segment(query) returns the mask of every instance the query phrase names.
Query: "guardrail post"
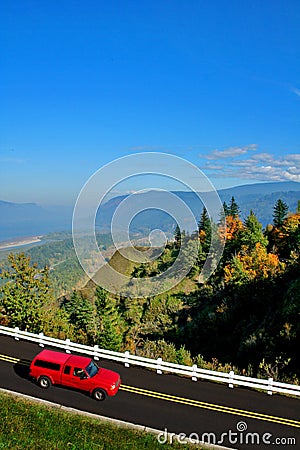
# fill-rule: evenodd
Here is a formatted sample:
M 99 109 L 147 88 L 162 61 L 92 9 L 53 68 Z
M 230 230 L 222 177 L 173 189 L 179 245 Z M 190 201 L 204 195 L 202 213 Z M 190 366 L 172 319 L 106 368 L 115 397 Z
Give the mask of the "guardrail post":
M 229 374 L 229 388 L 233 388 L 234 386 L 233 381 L 234 375 L 234 371 L 230 371 Z
M 268 389 L 267 393 L 268 395 L 272 395 L 273 391 L 273 378 L 269 377 L 271 378 L 268 378 Z
M 14 339 L 15 337 L 15 340 L 19 340 L 20 338 L 18 336 L 19 327 L 15 327 L 14 329 L 15 335 Z
M 70 348 L 70 341 L 71 343 L 70 339 L 66 339 L 65 342 L 65 349 L 66 353 L 70 353 L 69 354 L 71 353 L 69 346 Z
M 41 347 L 44 347 L 43 339 L 44 335 L 41 331 L 39 334 L 39 341 L 38 345 Z
M 162 358 L 158 357 L 160 358 L 157 358 L 157 365 L 158 363 L 157 370 L 157 374 L 162 374 L 162 369 L 161 371 L 162 367 L 161 365 L 162 361 Z
M 193 370 L 192 375 L 192 381 L 196 381 L 198 380 L 196 372 L 197 368 L 197 365 L 194 364 L 192 367 Z
M 98 355 L 97 356 L 99 348 L 97 344 L 95 345 L 94 346 L 94 359 L 98 361 L 100 359 Z
M 125 356 L 124 363 L 125 367 L 130 367 L 129 360 L 129 355 L 130 355 L 129 351 L 125 351 L 124 356 Z
M 150 366 L 151 368 L 156 367 L 157 374 L 162 374 L 163 372 L 182 373 L 187 376 L 191 376 L 193 381 L 204 378 L 214 381 L 220 381 L 220 376 L 223 384 L 228 384 L 231 389 L 235 386 L 246 385 L 255 389 L 260 386 L 258 389 L 263 389 L 269 395 L 278 392 L 300 396 L 300 388 L 298 385 L 276 382 L 271 377 L 267 379 L 262 380 L 255 378 L 237 376 L 237 380 L 233 370 L 228 373 L 206 370 L 205 373 L 195 365 L 191 366 L 185 366 L 186 370 L 182 370 L 182 365 L 173 364 L 170 368 L 167 362 L 163 361 L 162 358 L 152 359 L 143 358 L 144 364 L 140 362 L 138 357 L 127 351 L 122 354 L 124 361 L 126 367 L 137 364 L 146 368 Z M 73 342 L 69 339 L 64 340 L 51 338 L 46 336 L 42 333 L 37 334 L 22 330 L 18 327 L 13 328 L 0 326 L 0 335 L 4 334 L 10 336 L 16 340 L 28 340 L 37 343 L 41 346 L 49 344 L 54 347 L 65 350 L 66 353 L 71 353 L 73 349 L 85 354 L 86 346 Z M 88 352 L 94 355 L 95 359 L 103 357 L 105 359 L 105 354 L 96 346 L 88 346 Z M 109 359 L 120 361 L 121 358 L 119 352 L 109 352 Z M 180 371 L 177 370 L 179 367 Z

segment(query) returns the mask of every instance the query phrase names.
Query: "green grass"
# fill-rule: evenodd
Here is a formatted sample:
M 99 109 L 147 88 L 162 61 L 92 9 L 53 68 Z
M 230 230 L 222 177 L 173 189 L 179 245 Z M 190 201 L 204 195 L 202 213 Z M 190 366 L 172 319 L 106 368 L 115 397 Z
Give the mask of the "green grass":
M 145 258 L 151 263 L 151 258 L 155 252 L 155 249 L 150 249 L 147 247 L 136 247 L 134 248 L 130 247 L 126 248 L 126 247 L 122 249 L 122 254 L 117 250 L 110 259 L 109 264 L 117 271 L 129 277 L 131 274 L 135 266 L 140 264 L 136 261 L 140 259 L 144 263 L 145 257 L 142 252 L 150 252 L 149 258 Z
M 92 282 L 89 281 L 87 285 L 91 288 L 95 283 L 95 282 L 114 292 L 128 292 L 128 282 L 132 275 L 134 269 L 147 259 L 151 263 L 152 259 L 159 250 L 158 248 L 140 247 L 138 246 L 134 248 L 130 247 L 122 248 L 121 254 L 117 249 L 110 258 L 108 264 L 100 268 L 93 278 Z M 196 281 L 187 277 L 174 287 L 171 281 L 171 287 L 166 287 L 166 291 L 171 294 L 175 294 L 182 293 L 187 295 L 194 291 L 198 288 Z M 117 278 L 115 274 L 109 270 L 109 266 L 120 274 L 125 275 L 126 279 L 122 280 L 121 276 Z M 146 251 L 150 253 L 148 255 L 142 254 Z M 141 258 L 140 263 L 136 262 Z M 141 277 L 141 282 L 144 280 Z
M 183 445 L 178 443 L 161 445 L 154 434 L 138 431 L 81 415 L 62 411 L 52 407 L 43 405 L 11 395 L 0 393 L 0 449 L 21 450 L 110 450 L 138 450 L 143 449 L 156 450 L 180 449 L 184 448 L 195 449 L 201 447 Z

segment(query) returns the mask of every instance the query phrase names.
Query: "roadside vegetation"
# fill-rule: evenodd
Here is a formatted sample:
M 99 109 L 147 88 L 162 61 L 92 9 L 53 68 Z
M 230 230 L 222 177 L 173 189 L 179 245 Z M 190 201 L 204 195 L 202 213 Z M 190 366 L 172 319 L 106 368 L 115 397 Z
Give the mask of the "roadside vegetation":
M 186 248 L 199 244 L 198 258 L 188 276 L 179 284 L 166 293 L 153 297 L 137 299 L 112 295 L 90 281 L 79 289 L 75 282 L 71 289 L 66 287 L 58 296 L 50 267 L 32 264 L 33 259 L 23 253 L 9 255 L 0 275 L 2 282 L 0 297 L 0 324 L 14 326 L 34 332 L 42 331 L 48 335 L 119 351 L 128 350 L 132 353 L 154 358 L 161 357 L 165 360 L 215 370 L 228 371 L 232 369 L 237 373 L 261 378 L 272 377 L 277 380 L 299 384 L 300 372 L 298 357 L 300 330 L 299 322 L 300 300 L 300 207 L 294 212 L 288 212 L 288 206 L 280 198 L 273 206 L 273 221 L 264 229 L 252 210 L 243 222 L 234 197 L 228 204 L 224 203 L 226 227 L 220 230 L 226 240 L 223 256 L 216 271 L 205 284 L 198 283 L 198 276 L 209 252 L 212 228 L 221 226 L 211 222 L 205 209 L 200 212 L 198 229 L 191 236 L 177 227 L 174 231 L 174 239 L 168 243 L 160 257 L 148 263 L 133 263 L 117 252 L 111 257 L 110 264 L 121 273 L 143 279 L 163 272 L 175 261 L 182 243 Z
M 0 449 L 23 450 L 64 450 L 68 449 L 74 450 L 120 450 L 145 449 L 149 450 L 174 449 L 182 448 L 182 444 L 177 443 L 171 444 L 167 443 L 162 446 L 158 441 L 156 435 L 116 425 L 97 419 L 62 411 L 17 397 L 0 393 Z M 185 448 L 201 449 L 201 446 L 185 445 Z

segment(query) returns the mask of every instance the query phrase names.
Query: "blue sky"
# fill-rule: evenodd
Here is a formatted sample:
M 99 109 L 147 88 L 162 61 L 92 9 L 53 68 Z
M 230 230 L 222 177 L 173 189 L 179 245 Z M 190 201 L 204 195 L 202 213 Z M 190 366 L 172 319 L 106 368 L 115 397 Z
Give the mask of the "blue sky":
M 43 204 L 72 204 L 86 180 L 100 167 L 114 159 L 135 152 L 155 151 L 176 154 L 199 166 L 218 188 L 263 181 L 300 181 L 300 4 L 298 0 L 208 1 L 120 1 L 42 1 L 17 0 L 13 2 L 1 2 L 0 51 L 0 200 L 21 202 L 37 202 Z

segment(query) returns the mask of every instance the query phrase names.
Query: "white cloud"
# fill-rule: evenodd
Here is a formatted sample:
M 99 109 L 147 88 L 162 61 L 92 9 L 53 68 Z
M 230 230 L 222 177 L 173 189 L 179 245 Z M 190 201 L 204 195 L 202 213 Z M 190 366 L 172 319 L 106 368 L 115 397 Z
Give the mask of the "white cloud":
M 212 164 L 208 163 L 210 164 L 206 164 L 204 168 L 212 170 L 221 170 L 225 167 L 223 165 L 219 164 Z
M 262 153 L 257 153 L 251 156 L 251 159 L 255 161 L 262 161 L 266 162 L 267 161 L 272 161 L 273 163 L 274 159 L 273 156 L 271 154 L 264 152 Z
M 235 178 L 262 181 L 295 181 L 300 182 L 300 154 L 290 154 L 276 157 L 270 153 L 264 152 L 256 153 L 251 155 L 247 154 L 250 150 L 255 150 L 256 146 L 246 147 L 235 147 L 222 151 L 224 152 L 214 151 L 208 155 L 207 159 L 216 161 L 213 164 L 209 161 L 201 167 L 205 172 L 207 176 L 217 178 Z
M 289 161 L 294 161 L 296 163 L 300 164 L 300 154 L 289 154 L 284 157 Z
M 206 155 L 204 157 L 209 160 L 216 160 L 228 158 L 232 158 L 243 155 L 247 154 L 249 151 L 253 151 L 256 150 L 257 146 L 256 144 L 249 144 L 251 145 L 240 147 L 229 147 L 228 149 L 222 150 L 215 149 Z

